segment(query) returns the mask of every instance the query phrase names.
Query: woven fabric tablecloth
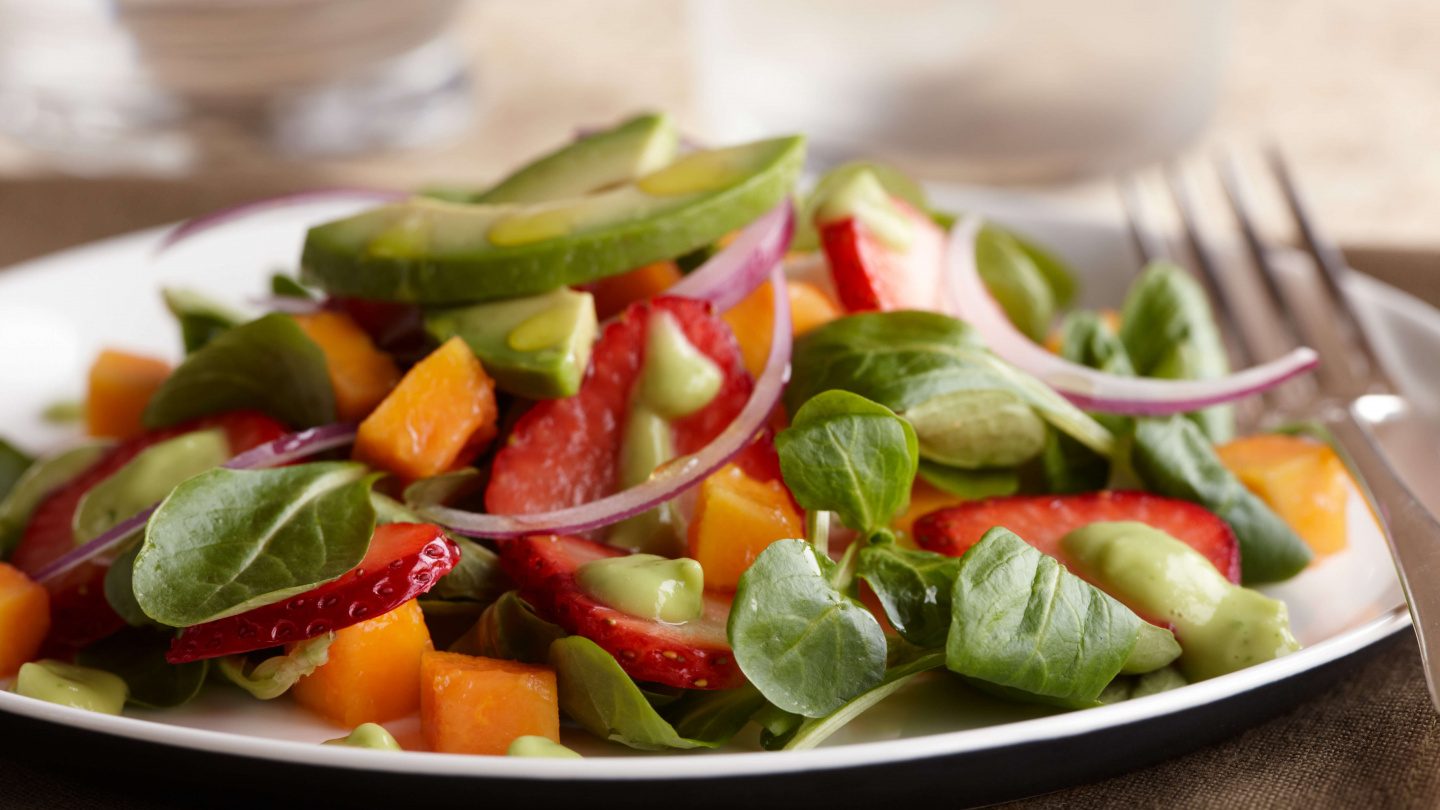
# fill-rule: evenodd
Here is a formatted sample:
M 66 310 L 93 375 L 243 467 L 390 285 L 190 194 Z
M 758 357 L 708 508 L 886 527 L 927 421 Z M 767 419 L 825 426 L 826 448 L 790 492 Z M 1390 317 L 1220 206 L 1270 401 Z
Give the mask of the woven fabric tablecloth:
M 1432 807 L 1440 804 L 1440 720 L 1428 704 L 1414 639 L 1401 637 L 1364 654 L 1366 661 L 1335 685 L 1282 716 L 1234 738 L 1181 758 L 1105 781 L 1029 800 L 1019 805 L 1044 809 L 1098 806 L 1200 808 Z M 0 182 L 0 265 L 80 242 L 170 220 L 239 200 L 322 183 L 324 178 L 244 176 L 190 182 L 45 180 Z M 173 803 L 150 784 L 91 783 L 73 761 L 49 767 L 6 752 L 6 720 L 0 714 L 0 807 L 68 808 L 194 806 L 177 797 Z M 1405 264 L 1381 272 L 1390 281 L 1408 285 Z

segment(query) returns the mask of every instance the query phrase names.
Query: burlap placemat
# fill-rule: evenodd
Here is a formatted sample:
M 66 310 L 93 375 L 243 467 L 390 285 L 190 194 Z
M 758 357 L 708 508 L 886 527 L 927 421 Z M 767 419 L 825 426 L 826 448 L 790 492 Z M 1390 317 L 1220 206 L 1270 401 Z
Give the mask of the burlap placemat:
M 1395 808 L 1440 806 L 1440 720 L 1429 704 L 1413 639 L 1404 638 L 1365 654 L 1368 660 L 1329 691 L 1316 695 L 1284 715 L 1232 739 L 1181 758 L 1115 778 L 1010 805 L 1028 808 L 1154 807 L 1179 808 Z M 289 190 L 332 185 L 327 177 L 282 172 L 273 174 L 247 173 L 182 182 L 145 180 L 81 181 L 66 179 L 0 182 L 0 266 L 89 240 L 177 219 L 232 203 Z M 182 798 L 169 799 L 133 785 L 85 781 L 80 769 L 44 767 L 0 755 L 0 807 L 124 808 L 196 806 Z M 1375 269 L 1385 280 L 1429 294 L 1436 280 L 1410 271 L 1435 267 L 1435 260 L 1410 258 Z M 1382 261 L 1384 253 L 1367 253 L 1367 260 Z M 0 714 L 0 736 L 7 732 L 4 717 Z M 1361 270 L 1370 268 L 1352 254 Z

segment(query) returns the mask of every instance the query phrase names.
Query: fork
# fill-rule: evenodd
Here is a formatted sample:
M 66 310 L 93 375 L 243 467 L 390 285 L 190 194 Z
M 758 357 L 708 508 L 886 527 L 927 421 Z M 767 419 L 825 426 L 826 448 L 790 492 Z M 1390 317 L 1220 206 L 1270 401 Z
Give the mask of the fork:
M 1312 292 L 1317 267 L 1323 293 L 1321 314 L 1298 303 L 1283 281 L 1276 249 L 1266 242 L 1257 220 L 1249 177 L 1234 152 L 1220 157 L 1215 168 L 1251 261 L 1231 262 L 1203 228 L 1195 190 L 1188 176 L 1174 165 L 1161 171 L 1200 279 L 1210 292 L 1236 360 L 1246 366 L 1276 353 L 1244 326 L 1240 304 L 1253 302 L 1265 310 L 1263 319 L 1282 340 L 1312 342 L 1321 353 L 1323 370 L 1309 392 L 1283 386 L 1265 396 L 1270 416 L 1317 420 L 1330 431 L 1350 465 L 1385 534 L 1409 608 L 1432 704 L 1440 711 L 1440 537 L 1440 523 L 1401 478 L 1380 446 L 1379 434 L 1440 452 L 1440 429 L 1415 410 L 1389 379 L 1363 323 L 1357 316 L 1347 292 L 1350 270 L 1338 248 L 1321 231 L 1283 156 L 1274 146 L 1265 151 L 1265 166 L 1280 191 L 1313 265 L 1306 268 Z M 1145 262 L 1165 258 L 1187 266 L 1160 235 L 1137 178 L 1121 180 L 1120 194 L 1135 244 Z M 1252 295 L 1257 281 L 1261 296 Z

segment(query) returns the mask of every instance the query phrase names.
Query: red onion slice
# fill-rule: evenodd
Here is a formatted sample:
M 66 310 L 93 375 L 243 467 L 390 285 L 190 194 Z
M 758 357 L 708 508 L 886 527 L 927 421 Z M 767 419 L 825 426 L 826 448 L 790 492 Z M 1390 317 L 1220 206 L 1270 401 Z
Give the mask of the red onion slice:
M 995 354 L 1044 382 L 1085 410 L 1135 415 L 1163 415 L 1197 410 L 1259 394 L 1318 366 L 1318 354 L 1308 347 L 1297 348 L 1282 357 L 1224 377 L 1202 380 L 1172 380 L 1116 376 L 1065 360 L 1032 341 L 1013 326 L 981 280 L 975 260 L 975 240 L 982 223 L 969 216 L 953 227 L 948 248 L 947 267 L 954 314 L 978 330 Z
M 537 534 L 575 534 L 603 527 L 644 512 L 672 499 L 724 465 L 752 441 L 767 422 L 788 380 L 792 342 L 789 306 L 783 267 L 778 261 L 770 269 L 770 280 L 774 287 L 773 332 L 768 358 L 749 400 L 727 428 L 704 449 L 666 464 L 644 483 L 579 506 L 528 515 L 499 515 L 468 512 L 437 504 L 410 503 L 421 516 L 461 535 L 501 539 Z
M 318 427 L 289 434 L 266 444 L 251 449 L 232 458 L 222 466 L 229 469 L 244 470 L 280 466 L 296 460 L 353 443 L 357 427 L 349 422 Z M 33 579 L 42 583 L 60 576 L 80 565 L 110 552 L 143 528 L 150 517 L 158 507 L 158 502 L 118 524 L 94 539 L 63 555 L 37 571 Z
M 767 279 L 774 266 L 784 258 L 794 232 L 795 216 L 793 203 L 788 199 L 745 227 L 735 240 L 669 289 L 666 294 L 708 301 L 720 311 L 728 310 L 742 300 Z
M 409 194 L 395 191 L 359 188 L 331 188 L 310 190 L 248 202 L 199 216 L 182 222 L 167 233 L 155 250 L 157 255 L 192 237 L 246 217 L 276 209 L 324 201 L 389 202 L 407 198 Z

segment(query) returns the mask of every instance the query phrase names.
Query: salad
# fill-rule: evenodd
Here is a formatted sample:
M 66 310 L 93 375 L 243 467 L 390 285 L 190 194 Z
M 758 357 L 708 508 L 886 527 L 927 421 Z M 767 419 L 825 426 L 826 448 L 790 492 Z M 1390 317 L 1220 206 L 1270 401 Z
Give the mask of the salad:
M 283 700 L 336 726 L 335 744 L 399 749 L 383 724 L 417 715 L 427 751 L 567 758 L 561 727 L 643 750 L 717 748 L 749 726 L 766 749 L 808 749 L 920 676 L 1014 700 L 1078 709 L 1160 693 L 1295 652 L 1286 606 L 1251 587 L 1286 580 L 1344 545 L 1348 472 L 1322 434 L 1303 425 L 1237 438 L 1233 404 L 1314 367 L 1309 349 L 1233 373 L 1202 287 L 1172 264 L 1147 266 L 1112 311 L 1073 308 L 1078 281 L 1062 259 L 1028 237 L 976 217 L 933 209 L 919 184 L 880 163 L 844 164 L 801 191 L 803 137 L 684 150 L 669 117 L 647 114 L 577 139 L 485 189 L 432 189 L 415 196 L 375 194 L 370 209 L 308 230 L 297 276 L 276 275 L 257 319 L 191 289 L 163 289 L 186 352 L 178 365 L 109 348 L 95 359 L 78 417 L 88 438 L 35 459 L 0 441 L 0 679 L 21 695 L 99 712 L 180 707 L 205 690 L 241 689 L 260 701 Z M 244 210 L 181 225 L 166 243 L 221 226 Z

